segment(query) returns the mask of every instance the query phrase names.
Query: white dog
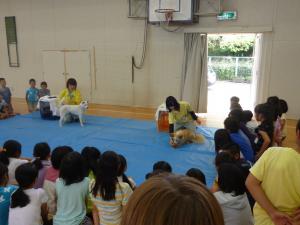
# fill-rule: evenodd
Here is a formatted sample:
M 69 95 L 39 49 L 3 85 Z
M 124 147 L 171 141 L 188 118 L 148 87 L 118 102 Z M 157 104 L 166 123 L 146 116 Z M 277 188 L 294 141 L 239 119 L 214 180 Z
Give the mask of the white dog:
M 79 120 L 81 126 L 83 126 L 83 115 L 86 110 L 88 107 L 88 103 L 87 101 L 83 101 L 78 105 L 62 105 L 59 110 L 60 112 L 60 116 L 59 125 L 62 127 L 65 120 L 67 114 L 75 115 L 78 116 Z

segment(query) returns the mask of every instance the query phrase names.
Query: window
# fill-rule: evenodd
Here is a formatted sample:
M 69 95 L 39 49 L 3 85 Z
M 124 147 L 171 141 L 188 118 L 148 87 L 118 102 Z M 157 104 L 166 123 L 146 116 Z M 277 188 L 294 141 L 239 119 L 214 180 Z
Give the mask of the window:
M 12 67 L 19 67 L 19 59 L 18 52 L 17 39 L 16 24 L 16 20 L 14 16 L 10 17 L 5 17 L 6 33 L 7 39 L 7 43 L 9 62 L 9 66 Z

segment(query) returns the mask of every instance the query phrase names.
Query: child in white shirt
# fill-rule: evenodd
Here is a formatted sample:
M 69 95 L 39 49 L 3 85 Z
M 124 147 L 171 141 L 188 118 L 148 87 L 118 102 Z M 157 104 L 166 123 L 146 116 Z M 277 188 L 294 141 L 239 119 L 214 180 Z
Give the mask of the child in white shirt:
M 9 214 L 9 225 L 42 225 L 47 218 L 47 204 L 46 204 L 48 197 L 43 189 L 35 189 L 33 188 L 38 175 L 38 171 L 32 163 L 27 163 L 20 166 L 16 169 L 16 179 L 18 183 L 19 187 L 11 196 L 11 204 Z
M 21 144 L 17 141 L 13 140 L 9 140 L 4 143 L 3 148 L 0 152 L 0 162 L 1 162 L 8 167 L 9 175 L 9 177 L 8 184 L 13 185 L 17 184 L 16 180 L 15 179 L 15 171 L 17 167 L 29 161 L 20 159 L 21 153 Z

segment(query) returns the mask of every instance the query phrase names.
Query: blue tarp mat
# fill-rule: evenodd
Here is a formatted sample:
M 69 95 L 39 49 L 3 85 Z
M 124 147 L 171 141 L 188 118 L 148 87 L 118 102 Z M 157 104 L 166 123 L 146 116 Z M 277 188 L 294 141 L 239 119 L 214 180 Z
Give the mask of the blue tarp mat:
M 39 113 L 17 116 L 7 120 L 0 121 L 1 126 L 0 145 L 9 139 L 14 139 L 19 141 L 22 145 L 22 156 L 27 157 L 32 157 L 32 150 L 35 143 L 42 142 L 48 142 L 51 148 L 61 145 L 68 145 L 79 151 L 86 146 L 94 146 L 100 149 L 102 152 L 106 150 L 113 150 L 125 156 L 128 162 L 128 169 L 127 174 L 133 177 L 139 185 L 145 180 L 145 174 L 151 171 L 153 165 L 156 161 L 163 160 L 168 161 L 172 166 L 175 173 L 183 174 L 190 168 L 195 167 L 201 169 L 206 176 L 208 185 L 211 185 L 215 176 L 214 159 L 215 158 L 213 136 L 216 129 L 201 126 L 197 127 L 197 131 L 205 136 L 206 140 L 204 144 L 189 144 L 176 149 L 171 148 L 168 143 L 169 137 L 167 133 L 161 133 L 157 132 L 155 121 L 150 121 L 91 116 L 85 116 L 86 123 L 84 127 L 80 127 L 79 123 L 72 123 L 66 124 L 61 128 L 56 120 L 41 120 Z

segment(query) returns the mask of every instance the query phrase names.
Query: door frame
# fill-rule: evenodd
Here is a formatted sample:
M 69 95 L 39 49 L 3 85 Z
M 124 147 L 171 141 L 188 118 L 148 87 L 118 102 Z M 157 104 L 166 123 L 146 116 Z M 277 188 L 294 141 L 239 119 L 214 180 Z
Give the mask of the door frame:
M 62 52 L 64 55 L 64 69 L 63 73 L 62 73 L 65 79 L 65 84 L 67 81 L 67 75 L 69 75 L 69 73 L 67 71 L 67 65 L 66 61 L 67 53 L 70 52 L 88 52 L 89 58 L 89 70 L 90 82 L 90 86 L 89 99 L 92 99 L 93 97 L 93 82 L 92 71 L 92 67 L 94 66 L 94 78 L 96 83 L 96 65 L 92 65 L 94 64 L 92 62 L 91 51 L 86 49 L 51 49 L 49 50 L 42 50 L 42 52 Z M 45 81 L 45 76 L 44 67 L 43 70 L 43 78 Z M 96 85 L 95 86 L 96 88 Z

